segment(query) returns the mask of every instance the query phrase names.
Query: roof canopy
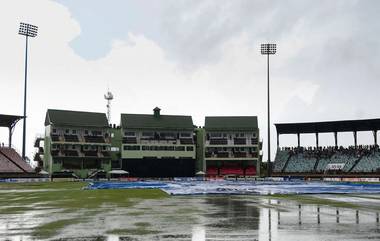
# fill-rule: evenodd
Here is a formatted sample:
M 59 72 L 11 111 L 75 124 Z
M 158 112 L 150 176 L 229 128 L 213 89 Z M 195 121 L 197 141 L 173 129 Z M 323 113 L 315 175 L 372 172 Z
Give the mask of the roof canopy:
M 108 127 L 108 122 L 105 113 L 88 112 L 74 111 L 62 110 L 58 110 L 48 109 L 46 115 L 45 122 L 45 126 L 52 124 L 56 126 L 70 126 L 91 127 Z
M 22 116 L 9 115 L 6 115 L 0 114 L 0 127 L 5 127 L 12 128 L 20 119 L 24 119 L 23 118 Z
M 279 123 L 275 124 L 278 134 L 286 134 L 309 133 L 318 133 L 341 132 L 366 131 L 380 130 L 380 119 L 364 119 L 362 120 L 353 120 L 333 121 L 319 122 L 297 123 Z
M 192 118 L 191 116 L 169 115 L 159 115 L 159 116 L 144 114 L 121 114 L 121 122 L 122 128 L 127 129 L 148 129 L 152 130 L 156 129 L 173 130 L 187 130 L 192 131 L 194 128 Z
M 206 131 L 254 131 L 258 129 L 257 118 L 257 116 L 217 116 L 213 117 L 205 117 L 205 127 Z

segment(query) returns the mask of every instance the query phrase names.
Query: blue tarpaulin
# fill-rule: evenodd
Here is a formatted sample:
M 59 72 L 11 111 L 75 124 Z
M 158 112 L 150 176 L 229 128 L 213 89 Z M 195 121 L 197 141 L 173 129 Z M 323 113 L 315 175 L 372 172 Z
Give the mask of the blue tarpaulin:
M 151 181 L 145 182 L 96 182 L 90 183 L 87 189 L 160 189 L 171 195 L 189 195 L 212 194 L 254 194 L 258 195 L 279 194 L 337 194 L 370 193 L 380 193 L 380 184 L 363 184 L 341 183 L 314 182 L 294 181 L 284 181 L 280 182 L 276 181 L 252 181 L 248 182 L 240 181 L 175 181 L 171 182 Z

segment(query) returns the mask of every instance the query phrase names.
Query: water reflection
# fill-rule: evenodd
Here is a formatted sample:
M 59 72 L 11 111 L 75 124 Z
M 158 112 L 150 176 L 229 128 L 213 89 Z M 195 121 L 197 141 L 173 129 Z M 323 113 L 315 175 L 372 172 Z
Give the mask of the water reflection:
M 320 205 L 300 204 L 292 201 L 250 196 L 202 196 L 200 197 L 180 197 L 165 199 L 165 201 L 144 201 L 132 210 L 118 210 L 110 213 L 104 212 L 95 217 L 83 226 L 76 224 L 51 239 L 63 241 L 80 240 L 119 241 L 130 240 L 166 240 L 193 241 L 226 240 L 231 241 L 236 240 L 254 240 L 282 241 L 305 240 L 309 241 L 330 240 L 345 240 L 349 238 L 353 240 L 380 240 L 379 211 L 358 210 L 340 207 L 339 208 Z M 27 227 L 23 231 L 31 230 L 27 223 L 41 223 L 41 216 L 19 215 L 0 217 L 0 240 L 32 240 L 31 236 L 15 236 L 21 230 L 16 227 Z M 125 229 L 127 233 L 107 235 L 109 229 Z M 132 211 L 139 214 L 132 217 L 127 215 Z M 88 233 L 88 228 L 92 228 L 98 233 Z M 99 217 L 103 218 L 104 222 L 99 222 Z M 138 234 L 142 230 L 147 234 Z M 146 207 L 150 207 L 148 212 Z

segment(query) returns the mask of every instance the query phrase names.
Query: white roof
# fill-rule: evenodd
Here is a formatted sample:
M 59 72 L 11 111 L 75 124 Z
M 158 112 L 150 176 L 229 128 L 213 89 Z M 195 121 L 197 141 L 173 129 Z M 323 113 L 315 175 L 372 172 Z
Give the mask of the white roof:
M 109 171 L 108 173 L 113 174 L 128 174 L 130 173 L 124 170 L 111 170 L 113 171 Z

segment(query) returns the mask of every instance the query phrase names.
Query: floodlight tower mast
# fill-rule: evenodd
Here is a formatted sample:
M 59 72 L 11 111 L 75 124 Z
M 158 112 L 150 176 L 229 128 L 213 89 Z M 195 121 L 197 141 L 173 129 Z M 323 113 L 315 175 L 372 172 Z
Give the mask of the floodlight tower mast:
M 112 93 L 108 90 L 106 94 L 105 93 L 104 97 L 107 101 L 107 115 L 108 123 L 111 124 L 111 99 L 112 101 L 114 97 Z
M 274 55 L 276 52 L 276 44 L 272 44 L 266 43 L 268 44 L 261 44 L 261 54 L 263 55 L 267 55 L 267 104 L 268 116 L 267 121 L 268 135 L 267 140 L 268 138 L 268 157 L 267 166 L 268 176 L 271 176 L 271 160 L 270 141 L 270 91 L 269 72 L 269 55 Z
M 27 119 L 26 113 L 26 109 L 27 89 L 27 75 L 28 45 L 28 37 L 36 37 L 37 35 L 38 27 L 33 25 L 21 22 L 20 25 L 19 29 L 19 33 L 20 35 L 24 35 L 26 40 L 25 55 L 25 61 L 24 90 L 24 99 L 23 126 L 23 140 L 22 153 L 22 157 L 25 161 L 25 152 L 26 132 L 26 117 Z

